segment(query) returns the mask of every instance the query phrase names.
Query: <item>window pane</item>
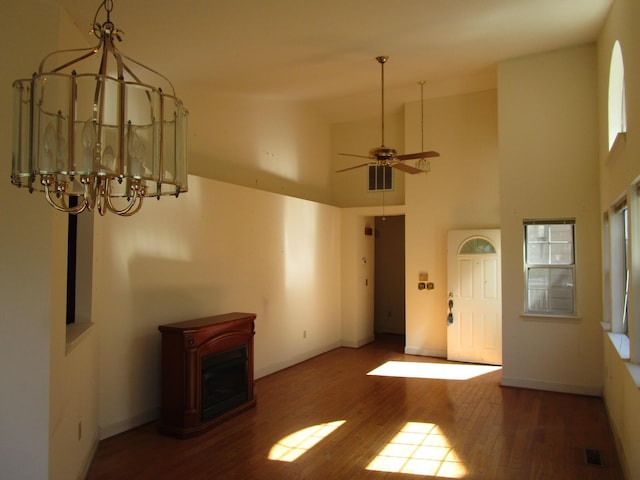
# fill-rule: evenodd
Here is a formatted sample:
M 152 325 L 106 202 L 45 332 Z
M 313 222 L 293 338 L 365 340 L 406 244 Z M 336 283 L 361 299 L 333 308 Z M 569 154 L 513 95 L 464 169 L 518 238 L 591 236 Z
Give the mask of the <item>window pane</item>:
M 570 265 L 574 263 L 573 232 L 573 224 L 566 225 L 562 224 L 558 225 L 552 224 L 550 225 L 526 225 L 526 258 L 525 260 L 527 264 L 547 265 Z
M 548 241 L 547 234 L 547 225 L 526 225 L 527 237 L 527 243 L 533 243 L 540 242 L 545 243 Z
M 526 250 L 527 254 L 526 262 L 529 264 L 547 264 L 549 256 L 549 245 L 545 243 L 546 244 L 534 244 L 536 243 L 528 245 Z
M 549 225 L 549 242 L 566 242 L 573 243 L 573 225 L 566 225 Z
M 527 303 L 528 312 L 550 313 L 559 314 L 573 314 L 574 271 L 573 267 L 562 268 L 530 267 L 527 272 L 527 292 L 528 296 Z
M 481 238 L 475 238 L 469 240 L 464 244 L 460 250 L 460 254 L 495 254 L 496 251 L 492 244 L 486 240 Z
M 573 251 L 572 244 L 563 243 L 565 244 L 549 244 L 549 254 L 550 252 L 549 263 L 552 264 L 561 264 L 565 265 L 573 263 Z

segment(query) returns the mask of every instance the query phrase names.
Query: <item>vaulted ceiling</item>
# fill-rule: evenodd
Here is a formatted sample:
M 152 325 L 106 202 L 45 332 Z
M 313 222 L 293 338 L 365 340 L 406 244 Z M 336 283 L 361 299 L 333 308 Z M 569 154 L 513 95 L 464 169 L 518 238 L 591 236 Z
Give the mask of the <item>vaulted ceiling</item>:
M 588 42 L 595 40 L 613 0 L 235 0 L 176 0 L 172 1 L 130 0 L 113 0 L 112 21 L 126 34 L 119 48 L 131 57 L 163 73 L 181 88 L 191 85 L 232 93 L 258 95 L 315 102 L 333 122 L 348 119 L 356 109 L 361 116 L 377 112 L 380 81 L 379 66 L 374 57 L 380 55 L 391 56 L 385 67 L 385 79 L 390 102 L 420 99 L 419 81 L 427 81 L 425 88 L 453 82 L 495 84 L 495 64 L 501 60 Z M 59 0 L 78 27 L 88 31 L 99 1 L 77 0 Z

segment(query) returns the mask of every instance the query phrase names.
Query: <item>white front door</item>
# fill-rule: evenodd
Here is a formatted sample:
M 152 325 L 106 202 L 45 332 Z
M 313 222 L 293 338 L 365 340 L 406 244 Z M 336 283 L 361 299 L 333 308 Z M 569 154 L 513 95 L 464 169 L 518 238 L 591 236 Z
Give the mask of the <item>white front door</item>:
M 500 230 L 495 229 L 485 230 L 457 230 L 448 232 L 448 311 L 447 358 L 450 360 L 498 365 L 502 364 L 501 292 Z

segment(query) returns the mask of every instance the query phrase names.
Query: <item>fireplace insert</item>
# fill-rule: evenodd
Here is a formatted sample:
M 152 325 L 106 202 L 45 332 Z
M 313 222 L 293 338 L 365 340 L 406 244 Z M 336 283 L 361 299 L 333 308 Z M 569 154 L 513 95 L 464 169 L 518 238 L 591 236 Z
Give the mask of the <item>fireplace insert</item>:
M 243 345 L 235 348 L 209 354 L 201 358 L 202 421 L 205 422 L 246 402 L 248 398 L 247 386 L 248 364 L 247 346 Z

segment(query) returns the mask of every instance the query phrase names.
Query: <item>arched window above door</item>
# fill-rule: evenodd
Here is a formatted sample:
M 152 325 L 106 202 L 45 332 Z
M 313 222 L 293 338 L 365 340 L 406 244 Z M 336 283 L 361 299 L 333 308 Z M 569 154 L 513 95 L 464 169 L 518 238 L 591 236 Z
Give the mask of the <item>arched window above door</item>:
M 608 122 L 609 144 L 609 151 L 613 146 L 616 138 L 619 133 L 626 132 L 626 112 L 625 91 L 624 68 L 623 58 L 620 43 L 616 41 L 611 54 L 608 98 Z
M 459 251 L 460 254 L 495 254 L 496 252 L 495 247 L 487 240 L 480 237 L 476 237 L 466 240 L 462 246 Z

